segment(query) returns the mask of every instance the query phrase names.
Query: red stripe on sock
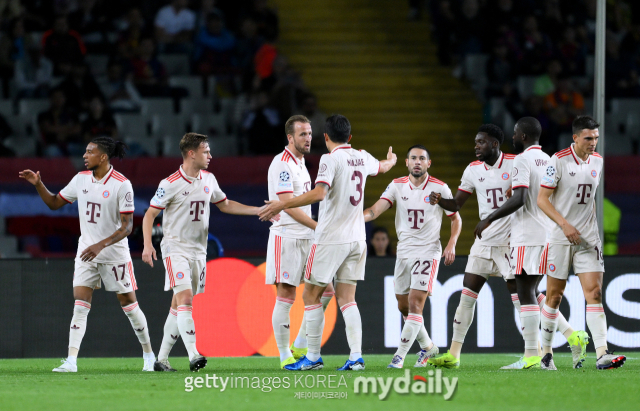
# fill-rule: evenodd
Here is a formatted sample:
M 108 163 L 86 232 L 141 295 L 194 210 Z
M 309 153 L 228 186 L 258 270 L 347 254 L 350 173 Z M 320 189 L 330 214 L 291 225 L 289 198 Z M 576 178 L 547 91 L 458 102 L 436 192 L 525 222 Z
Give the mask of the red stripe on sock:
M 293 304 L 294 302 L 294 300 L 284 298 L 280 297 L 276 297 L 276 300 L 281 302 L 289 304 Z
M 318 305 L 305 306 L 305 311 L 311 311 L 320 308 L 322 308 L 322 304 L 316 304 Z
M 473 292 L 468 289 L 465 288 L 462 290 L 462 294 L 466 295 L 472 298 L 477 299 L 478 296 L 479 295 Z
M 341 310 L 344 314 L 344 311 L 353 306 L 355 306 L 357 305 L 356 302 L 350 302 L 352 303 L 348 303 L 340 307 Z

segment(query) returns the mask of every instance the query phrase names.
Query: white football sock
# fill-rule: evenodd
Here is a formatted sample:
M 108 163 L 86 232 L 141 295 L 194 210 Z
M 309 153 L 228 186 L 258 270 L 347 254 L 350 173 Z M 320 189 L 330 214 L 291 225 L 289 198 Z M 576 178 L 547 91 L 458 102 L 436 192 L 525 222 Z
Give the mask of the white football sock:
M 66 360 L 70 363 L 74 365 L 77 365 L 77 356 L 68 356 Z
M 541 311 L 540 322 L 542 331 L 541 332 L 541 344 L 543 349 L 552 347 L 553 340 L 558 324 L 558 309 L 554 309 L 544 304 L 544 305 Z
M 308 346 L 307 358 L 311 361 L 317 361 L 320 357 L 321 342 L 325 319 L 323 310 L 322 309 L 322 304 L 316 304 L 314 305 L 305 306 L 306 325 Z
M 173 346 L 177 341 L 180 335 L 177 322 L 177 311 L 170 307 L 170 312 L 166 320 L 164 327 L 164 333 L 161 345 L 158 356 L 158 361 L 167 360 L 170 352 Z
M 83 338 L 86 330 L 87 321 L 87 317 L 91 308 L 91 304 L 82 300 L 75 300 L 74 311 L 70 326 L 69 341 L 69 347 L 79 350 Z
M 529 350 L 534 351 L 538 355 L 539 332 L 540 318 L 540 309 L 538 305 L 522 305 L 520 313 L 520 319 L 522 330 L 525 346 L 525 351 Z
M 358 356 L 354 359 L 350 358 L 351 361 L 354 361 L 361 357 L 362 345 L 362 326 L 360 313 L 356 302 L 350 302 L 340 307 L 345 324 L 346 334 L 350 349 L 351 357 Z
M 177 323 L 179 331 L 186 349 L 187 349 L 190 361 L 196 356 L 200 355 L 196 348 L 196 337 L 195 326 L 192 315 L 192 306 L 188 305 L 182 305 L 178 307 Z
M 463 288 L 459 305 L 456 310 L 453 327 L 453 336 L 452 340 L 463 344 L 467 332 L 473 320 L 475 311 L 475 306 L 478 295 L 467 287 Z
M 307 348 L 308 344 L 306 334 L 306 319 L 305 321 L 306 316 L 303 315 L 303 319 L 300 327 L 299 332 L 294 342 L 294 347 L 299 348 Z M 321 298 L 321 302 L 323 307 L 323 311 L 325 312 L 328 305 L 335 293 L 333 292 L 324 292 Z
M 432 345 L 432 341 L 423 323 L 419 330 L 417 335 L 415 339 L 419 344 L 421 348 L 421 350 L 428 350 Z M 403 319 L 406 323 L 407 317 L 403 315 Z
M 276 342 L 280 355 L 280 361 L 283 361 L 292 356 L 291 351 L 289 348 L 290 332 L 290 321 L 289 316 L 290 310 L 295 300 L 293 300 L 280 297 L 276 297 L 276 301 L 274 307 L 272 317 L 272 325 Z
M 604 311 L 603 304 L 586 304 L 586 321 L 594 343 L 596 350 L 601 347 L 607 347 L 607 328 L 606 317 Z
M 423 323 L 423 319 L 422 315 L 418 314 L 409 313 L 404 324 L 401 335 L 401 340 L 397 350 L 395 354 L 400 356 L 404 359 L 414 342 L 421 328 L 424 328 Z
M 141 344 L 150 348 L 150 341 L 146 318 L 144 314 L 141 310 L 137 301 L 129 305 L 121 307 L 127 316 Z M 149 352 L 150 350 L 146 351 Z
M 514 307 L 517 311 L 516 312 L 520 313 L 521 309 L 520 301 L 517 293 L 513 294 L 511 294 L 512 304 L 513 302 Z
M 557 330 L 560 331 L 567 339 L 574 331 L 574 330 L 560 311 L 558 309 L 558 325 Z M 537 298 L 538 303 L 541 311 L 546 301 L 546 297 L 544 294 L 540 293 Z

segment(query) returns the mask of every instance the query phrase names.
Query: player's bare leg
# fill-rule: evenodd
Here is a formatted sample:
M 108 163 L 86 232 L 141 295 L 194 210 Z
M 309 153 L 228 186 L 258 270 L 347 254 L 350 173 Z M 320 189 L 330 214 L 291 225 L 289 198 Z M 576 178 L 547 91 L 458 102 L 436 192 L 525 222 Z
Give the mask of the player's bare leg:
M 290 348 L 293 355 L 296 360 L 307 354 L 308 346 L 307 340 L 306 325 L 306 311 L 305 313 L 298 334 L 294 342 Z M 321 300 L 323 311 L 325 311 L 328 305 L 335 294 L 335 291 L 332 283 L 329 283 L 326 288 L 322 295 Z
M 607 327 L 606 318 L 602 303 L 602 292 L 603 272 L 579 273 L 578 274 L 586 301 L 586 321 L 593 339 L 596 351 L 598 369 L 618 368 L 624 364 L 626 357 L 622 355 L 614 355 L 608 351 L 607 342 Z
M 350 349 L 350 355 L 348 360 L 343 367 L 337 369 L 343 371 L 351 370 L 355 371 L 364 370 L 364 361 L 362 358 L 362 325 L 360 313 L 355 299 L 356 287 L 356 281 L 345 281 L 347 282 L 336 281 L 335 293 L 337 302 L 342 313 L 345 324 L 346 334 Z
M 173 372 L 177 371 L 170 365 L 168 358 L 172 348 L 177 341 L 180 335 L 177 320 L 177 308 L 178 306 L 175 294 L 173 294 L 169 314 L 165 322 L 163 333 L 163 337 L 156 364 L 154 364 L 154 371 L 164 371 Z
M 286 365 L 294 363 L 295 360 L 289 348 L 290 334 L 290 311 L 292 306 L 295 301 L 296 293 L 296 287 L 286 283 L 276 283 L 277 296 L 272 315 L 272 324 L 277 345 L 280 355 L 281 369 Z
M 116 295 L 125 314 L 126 314 L 139 341 L 142 346 L 144 363 L 143 371 L 154 371 L 155 356 L 152 350 L 146 318 L 139 306 L 137 301 L 135 292 L 133 290 L 132 292 Z
M 86 330 L 87 319 L 91 306 L 93 288 L 82 286 L 76 286 L 73 289 L 75 303 L 73 316 L 71 321 L 69 337 L 68 356 L 59 367 L 53 369 L 54 372 L 77 372 L 77 358 L 80 346 Z
M 190 362 L 190 367 L 191 371 L 196 371 L 206 366 L 207 360 L 196 350 L 196 333 L 192 313 L 193 293 L 190 286 L 178 286 L 174 288 L 177 307 L 177 321 L 179 331 L 188 353 Z M 187 288 L 181 290 L 182 287 Z
M 405 319 L 405 324 L 402 330 L 401 341 L 391 363 L 388 368 L 402 368 L 406 356 L 414 341 L 417 339 L 421 347 L 418 360 L 414 366 L 421 367 L 425 366 L 429 358 L 430 358 L 438 353 L 438 348 L 434 345 L 429 336 L 424 325 L 422 314 L 425 302 L 430 293 L 425 291 L 410 289 L 409 295 L 396 295 L 398 302 L 398 306 Z

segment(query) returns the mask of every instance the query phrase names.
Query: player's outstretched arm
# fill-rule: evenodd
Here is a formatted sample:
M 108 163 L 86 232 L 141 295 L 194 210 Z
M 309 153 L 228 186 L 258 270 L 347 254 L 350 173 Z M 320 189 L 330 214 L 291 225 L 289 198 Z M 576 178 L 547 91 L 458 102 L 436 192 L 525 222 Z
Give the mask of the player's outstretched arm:
M 221 212 L 228 214 L 239 215 L 257 215 L 260 210 L 260 207 L 249 206 L 233 201 L 226 199 L 223 201 L 215 204 Z
M 379 172 L 381 173 L 385 173 L 389 171 L 396 163 L 397 162 L 397 158 L 396 154 L 392 152 L 392 148 L 390 145 L 386 160 L 380 160 L 379 163 Z
M 61 198 L 59 194 L 54 194 L 49 191 L 42 182 L 39 170 L 35 173 L 29 169 L 19 172 L 19 177 L 24 179 L 33 185 L 34 185 L 38 193 L 43 200 L 46 205 L 52 210 L 56 210 L 67 204 L 67 201 Z
M 461 232 L 462 222 L 461 217 L 459 213 L 455 213 L 449 217 L 451 221 L 451 233 L 449 241 L 444 251 L 443 255 L 445 258 L 445 265 L 450 265 L 454 262 L 455 258 L 455 248 L 459 237 Z
M 144 247 L 142 255 L 142 260 L 146 263 L 153 267 L 153 260 L 157 260 L 156 251 L 152 243 L 152 238 L 153 224 L 156 218 L 162 210 L 153 207 L 149 207 L 146 212 L 143 221 L 142 225 L 143 233 Z
M 80 256 L 82 261 L 92 261 L 103 249 L 120 241 L 126 237 L 132 232 L 133 222 L 133 213 L 120 213 L 121 222 L 121 226 L 109 237 L 83 250 Z
M 528 187 L 519 187 L 512 191 L 511 195 L 505 203 L 497 210 L 478 223 L 474 231 L 475 236 L 480 239 L 482 238 L 482 233 L 492 222 L 510 215 L 515 212 L 523 206 L 526 200 L 528 193 Z
M 440 207 L 448 211 L 454 212 L 458 212 L 466 202 L 471 195 L 472 194 L 461 190 L 458 190 L 454 198 L 452 199 L 443 199 L 440 193 L 433 192 L 429 195 L 430 205 L 440 205 Z
M 540 187 L 537 199 L 537 205 L 546 215 L 562 228 L 564 234 L 571 244 L 577 245 L 581 243 L 580 232 L 567 221 L 555 208 L 549 199 L 555 190 L 543 187 Z
M 322 183 L 317 183 L 314 189 L 303 194 L 285 201 L 265 201 L 266 205 L 260 209 L 259 216 L 261 221 L 268 221 L 282 211 L 288 209 L 300 207 L 313 204 L 320 201 L 324 200 L 329 188 L 328 184 Z
M 383 199 L 379 199 L 373 206 L 368 208 L 364 210 L 364 217 L 365 223 L 372 221 L 379 217 L 380 215 L 391 207 L 389 201 Z
M 317 223 L 303 211 L 299 208 L 292 208 L 283 211 L 290 216 L 297 222 L 311 229 L 315 230 Z M 282 194 L 278 194 L 279 201 L 286 201 L 294 197 L 292 193 L 286 193 Z

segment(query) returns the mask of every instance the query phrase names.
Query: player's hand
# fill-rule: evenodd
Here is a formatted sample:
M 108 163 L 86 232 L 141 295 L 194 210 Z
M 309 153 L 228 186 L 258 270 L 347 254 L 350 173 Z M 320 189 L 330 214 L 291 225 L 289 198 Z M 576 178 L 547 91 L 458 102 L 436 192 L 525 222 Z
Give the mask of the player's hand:
M 85 262 L 90 261 L 91 261 L 105 248 L 101 243 L 97 243 L 87 248 L 83 251 L 82 252 L 80 256 L 81 260 Z
M 441 198 L 441 194 L 435 192 L 431 192 L 429 196 L 429 201 L 431 205 L 437 205 L 439 202 Z
M 485 219 L 486 220 L 481 220 L 477 225 L 474 231 L 474 236 L 478 238 L 478 239 L 482 239 L 482 232 L 487 228 L 488 228 L 491 223 L 491 222 Z
M 393 164 L 394 166 L 397 162 L 397 158 L 396 154 L 392 152 L 392 146 L 390 146 L 387 155 L 387 160 L 391 161 Z
M 19 177 L 24 179 L 33 185 L 38 185 L 41 181 L 41 177 L 39 171 L 35 172 L 35 173 L 32 171 L 28 169 L 23 171 L 19 172 Z
M 258 215 L 261 221 L 268 221 L 272 219 L 284 209 L 284 202 L 275 200 L 273 201 L 265 201 L 266 205 L 262 207 Z
M 566 223 L 562 228 L 564 234 L 569 241 L 572 245 L 578 245 L 581 243 L 580 232 L 574 227 L 570 224 Z
M 505 194 L 507 199 L 511 198 L 513 193 L 512 189 L 513 188 L 509 187 L 506 192 L 506 194 Z
M 455 258 L 455 246 L 451 245 L 448 245 L 445 249 L 443 255 L 444 258 L 445 256 L 445 265 L 448 266 L 452 264 L 454 262 Z
M 279 221 L 281 217 L 281 214 L 277 214 L 277 215 L 270 219 L 270 222 L 274 223 Z
M 142 255 L 142 259 L 144 263 L 146 263 L 152 267 L 153 267 L 153 260 L 157 260 L 156 251 L 154 247 L 152 246 L 145 246 Z

